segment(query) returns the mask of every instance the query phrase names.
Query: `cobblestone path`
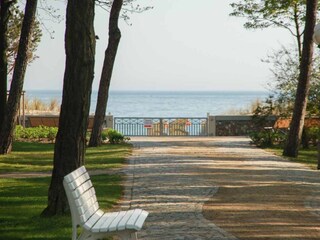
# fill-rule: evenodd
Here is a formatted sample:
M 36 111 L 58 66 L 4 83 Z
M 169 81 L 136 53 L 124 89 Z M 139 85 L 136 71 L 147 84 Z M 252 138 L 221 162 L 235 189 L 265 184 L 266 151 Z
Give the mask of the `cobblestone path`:
M 231 240 L 236 238 L 204 218 L 202 214 L 202 206 L 219 188 L 213 184 L 212 178 L 208 178 L 208 174 L 203 174 L 205 169 L 214 162 L 210 157 L 214 150 L 207 145 L 209 138 L 180 138 L 133 138 L 134 149 L 132 157 L 129 159 L 128 182 L 123 206 L 125 210 L 127 207 L 136 208 L 142 208 L 150 212 L 143 230 L 138 233 L 139 239 L 186 239 L 195 240 L 199 239 L 224 240 L 226 239 Z
M 244 137 L 195 138 L 179 137 L 168 138 L 154 137 L 146 138 L 133 138 L 134 150 L 124 171 L 127 175 L 125 194 L 122 204 L 122 209 L 135 208 L 143 208 L 151 213 L 145 223 L 143 230 L 138 233 L 139 239 L 151 239 L 176 240 L 183 239 L 198 240 L 202 239 L 219 240 L 232 240 L 237 239 L 231 232 L 244 239 L 275 239 L 271 238 L 257 238 L 255 229 L 251 227 L 260 216 L 269 216 L 270 228 L 260 234 L 278 234 L 273 232 L 274 226 L 272 219 L 278 217 L 282 224 L 287 224 L 295 230 L 280 239 L 317 239 L 320 220 L 320 173 L 297 163 L 290 162 L 267 152 L 249 145 L 249 139 Z M 251 188 L 262 185 L 263 192 L 250 193 L 243 199 L 245 193 L 241 193 L 242 184 Z M 264 209 L 260 202 L 262 196 L 267 196 L 269 209 Z M 264 191 L 263 185 L 277 186 L 282 188 L 270 188 L 268 192 Z M 298 225 L 290 224 L 290 217 L 292 213 L 296 213 L 294 219 Z M 261 211 L 251 211 L 251 207 L 261 206 Z M 205 219 L 203 215 L 203 209 L 206 215 L 211 221 Z M 270 209 L 275 211 L 275 215 L 270 216 Z M 256 203 L 252 198 L 255 194 L 258 198 Z M 226 190 L 235 192 L 222 195 Z M 213 209 L 209 210 L 212 203 L 221 202 L 213 205 Z M 226 229 L 219 228 L 215 223 Z M 244 214 L 246 218 L 240 218 Z M 281 233 L 283 229 L 277 229 Z M 253 213 L 258 212 L 258 216 Z

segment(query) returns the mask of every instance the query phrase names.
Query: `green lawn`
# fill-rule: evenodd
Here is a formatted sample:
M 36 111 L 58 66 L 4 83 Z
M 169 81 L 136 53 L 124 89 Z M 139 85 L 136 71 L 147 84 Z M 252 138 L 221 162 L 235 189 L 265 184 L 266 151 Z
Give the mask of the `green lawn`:
M 71 239 L 71 216 L 62 216 L 50 218 L 40 218 L 40 214 L 46 206 L 48 189 L 50 181 L 50 177 L 40 177 L 38 178 L 0 178 L 0 239 L 33 239 L 37 240 L 44 239 Z M 1 168 L 1 172 L 11 172 L 16 171 L 20 172 L 41 171 L 46 171 L 52 168 L 53 145 L 48 144 L 30 143 L 14 143 L 14 151 L 12 154 L 0 157 Z M 120 167 L 123 162 L 125 157 L 130 153 L 131 145 L 105 145 L 99 148 L 94 148 L 87 150 L 86 159 L 87 167 L 93 169 L 98 169 L 114 167 Z M 101 175 L 97 176 L 90 176 L 95 187 L 100 207 L 104 209 L 109 209 L 118 201 L 122 194 L 123 189 L 121 183 L 123 178 L 118 175 Z
M 299 154 L 297 158 L 285 157 L 288 159 L 292 161 L 301 163 L 305 164 L 309 166 L 313 169 L 316 169 L 317 167 L 317 151 L 316 147 L 312 147 L 309 149 L 301 149 L 299 150 Z M 279 156 L 282 156 L 283 149 L 278 148 L 274 147 L 276 148 L 271 148 L 265 149 L 272 152 Z
M 36 172 L 51 171 L 53 163 L 53 152 L 54 144 L 33 143 L 21 142 L 17 142 L 13 144 L 13 152 L 8 155 L 0 155 L 0 173 L 17 172 Z M 85 163 L 87 169 L 105 168 L 109 168 L 120 167 L 123 162 L 124 157 L 130 153 L 131 145 L 127 144 L 114 145 L 106 144 L 101 147 L 97 148 L 88 148 L 86 152 L 86 158 L 85 156 L 86 165 Z

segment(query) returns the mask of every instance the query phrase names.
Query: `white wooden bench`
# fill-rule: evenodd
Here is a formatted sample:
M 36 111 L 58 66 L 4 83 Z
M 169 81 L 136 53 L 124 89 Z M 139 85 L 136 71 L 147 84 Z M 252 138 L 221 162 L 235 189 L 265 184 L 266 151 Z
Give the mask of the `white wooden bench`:
M 82 166 L 64 177 L 63 183 L 70 207 L 72 220 L 72 240 L 81 239 L 102 239 L 108 236 L 116 235 L 123 239 L 137 239 L 137 235 L 136 232 L 141 229 L 149 213 L 140 209 L 135 209 L 127 211 L 111 212 L 106 212 L 106 213 L 99 209 L 99 205 L 96 196 L 95 191 L 86 168 Z M 82 227 L 82 232 L 78 236 L 78 227 Z

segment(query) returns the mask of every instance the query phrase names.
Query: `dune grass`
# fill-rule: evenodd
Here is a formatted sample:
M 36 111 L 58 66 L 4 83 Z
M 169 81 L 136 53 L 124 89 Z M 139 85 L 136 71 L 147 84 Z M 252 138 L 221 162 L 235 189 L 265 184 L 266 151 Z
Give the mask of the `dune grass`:
M 71 218 L 69 215 L 50 218 L 41 218 L 40 214 L 47 205 L 47 197 L 50 177 L 41 177 L 37 178 L 0 178 L 0 239 L 31 239 L 38 240 L 50 239 L 58 240 L 71 239 Z M 37 172 L 48 171 L 52 169 L 53 144 L 29 143 L 14 143 L 14 150 L 12 154 L 0 157 L 0 166 L 1 172 Z M 125 145 L 105 145 L 99 148 L 88 149 L 86 155 L 86 167 L 90 169 L 101 169 L 115 167 L 120 167 L 123 162 L 125 157 L 130 153 L 131 146 L 127 144 Z M 107 210 L 117 203 L 122 194 L 123 188 L 121 184 L 123 178 L 118 175 L 100 175 L 96 176 L 91 176 L 92 181 L 95 188 L 100 207 Z

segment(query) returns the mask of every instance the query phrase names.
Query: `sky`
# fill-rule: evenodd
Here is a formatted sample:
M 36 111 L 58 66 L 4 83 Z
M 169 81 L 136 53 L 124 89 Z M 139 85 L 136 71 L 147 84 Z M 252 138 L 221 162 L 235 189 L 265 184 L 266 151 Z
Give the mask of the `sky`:
M 248 30 L 243 27 L 245 19 L 228 16 L 233 11 L 230 6 L 231 0 L 138 0 L 140 5 L 153 6 L 153 9 L 142 13 L 130 15 L 130 25 L 121 19 L 119 24 L 122 34 L 111 82 L 110 90 L 181 91 L 218 91 L 222 90 L 241 91 L 261 91 L 266 90 L 267 83 L 273 79 L 268 65 L 260 60 L 281 47 L 293 44 L 294 40 L 286 30 L 272 28 L 261 30 Z M 46 30 L 36 53 L 40 57 L 28 67 L 24 86 L 25 90 L 61 90 L 63 86 L 63 78 L 65 63 L 64 42 L 65 20 L 58 23 L 50 21 L 45 22 L 47 28 L 55 31 L 53 40 Z M 96 52 L 95 77 L 93 85 L 93 91 L 98 89 L 103 60 L 108 38 L 108 21 L 109 13 L 97 6 L 95 20 L 95 31 L 98 36 Z M 65 3 L 62 1 L 53 3 L 64 15 L 65 9 Z

